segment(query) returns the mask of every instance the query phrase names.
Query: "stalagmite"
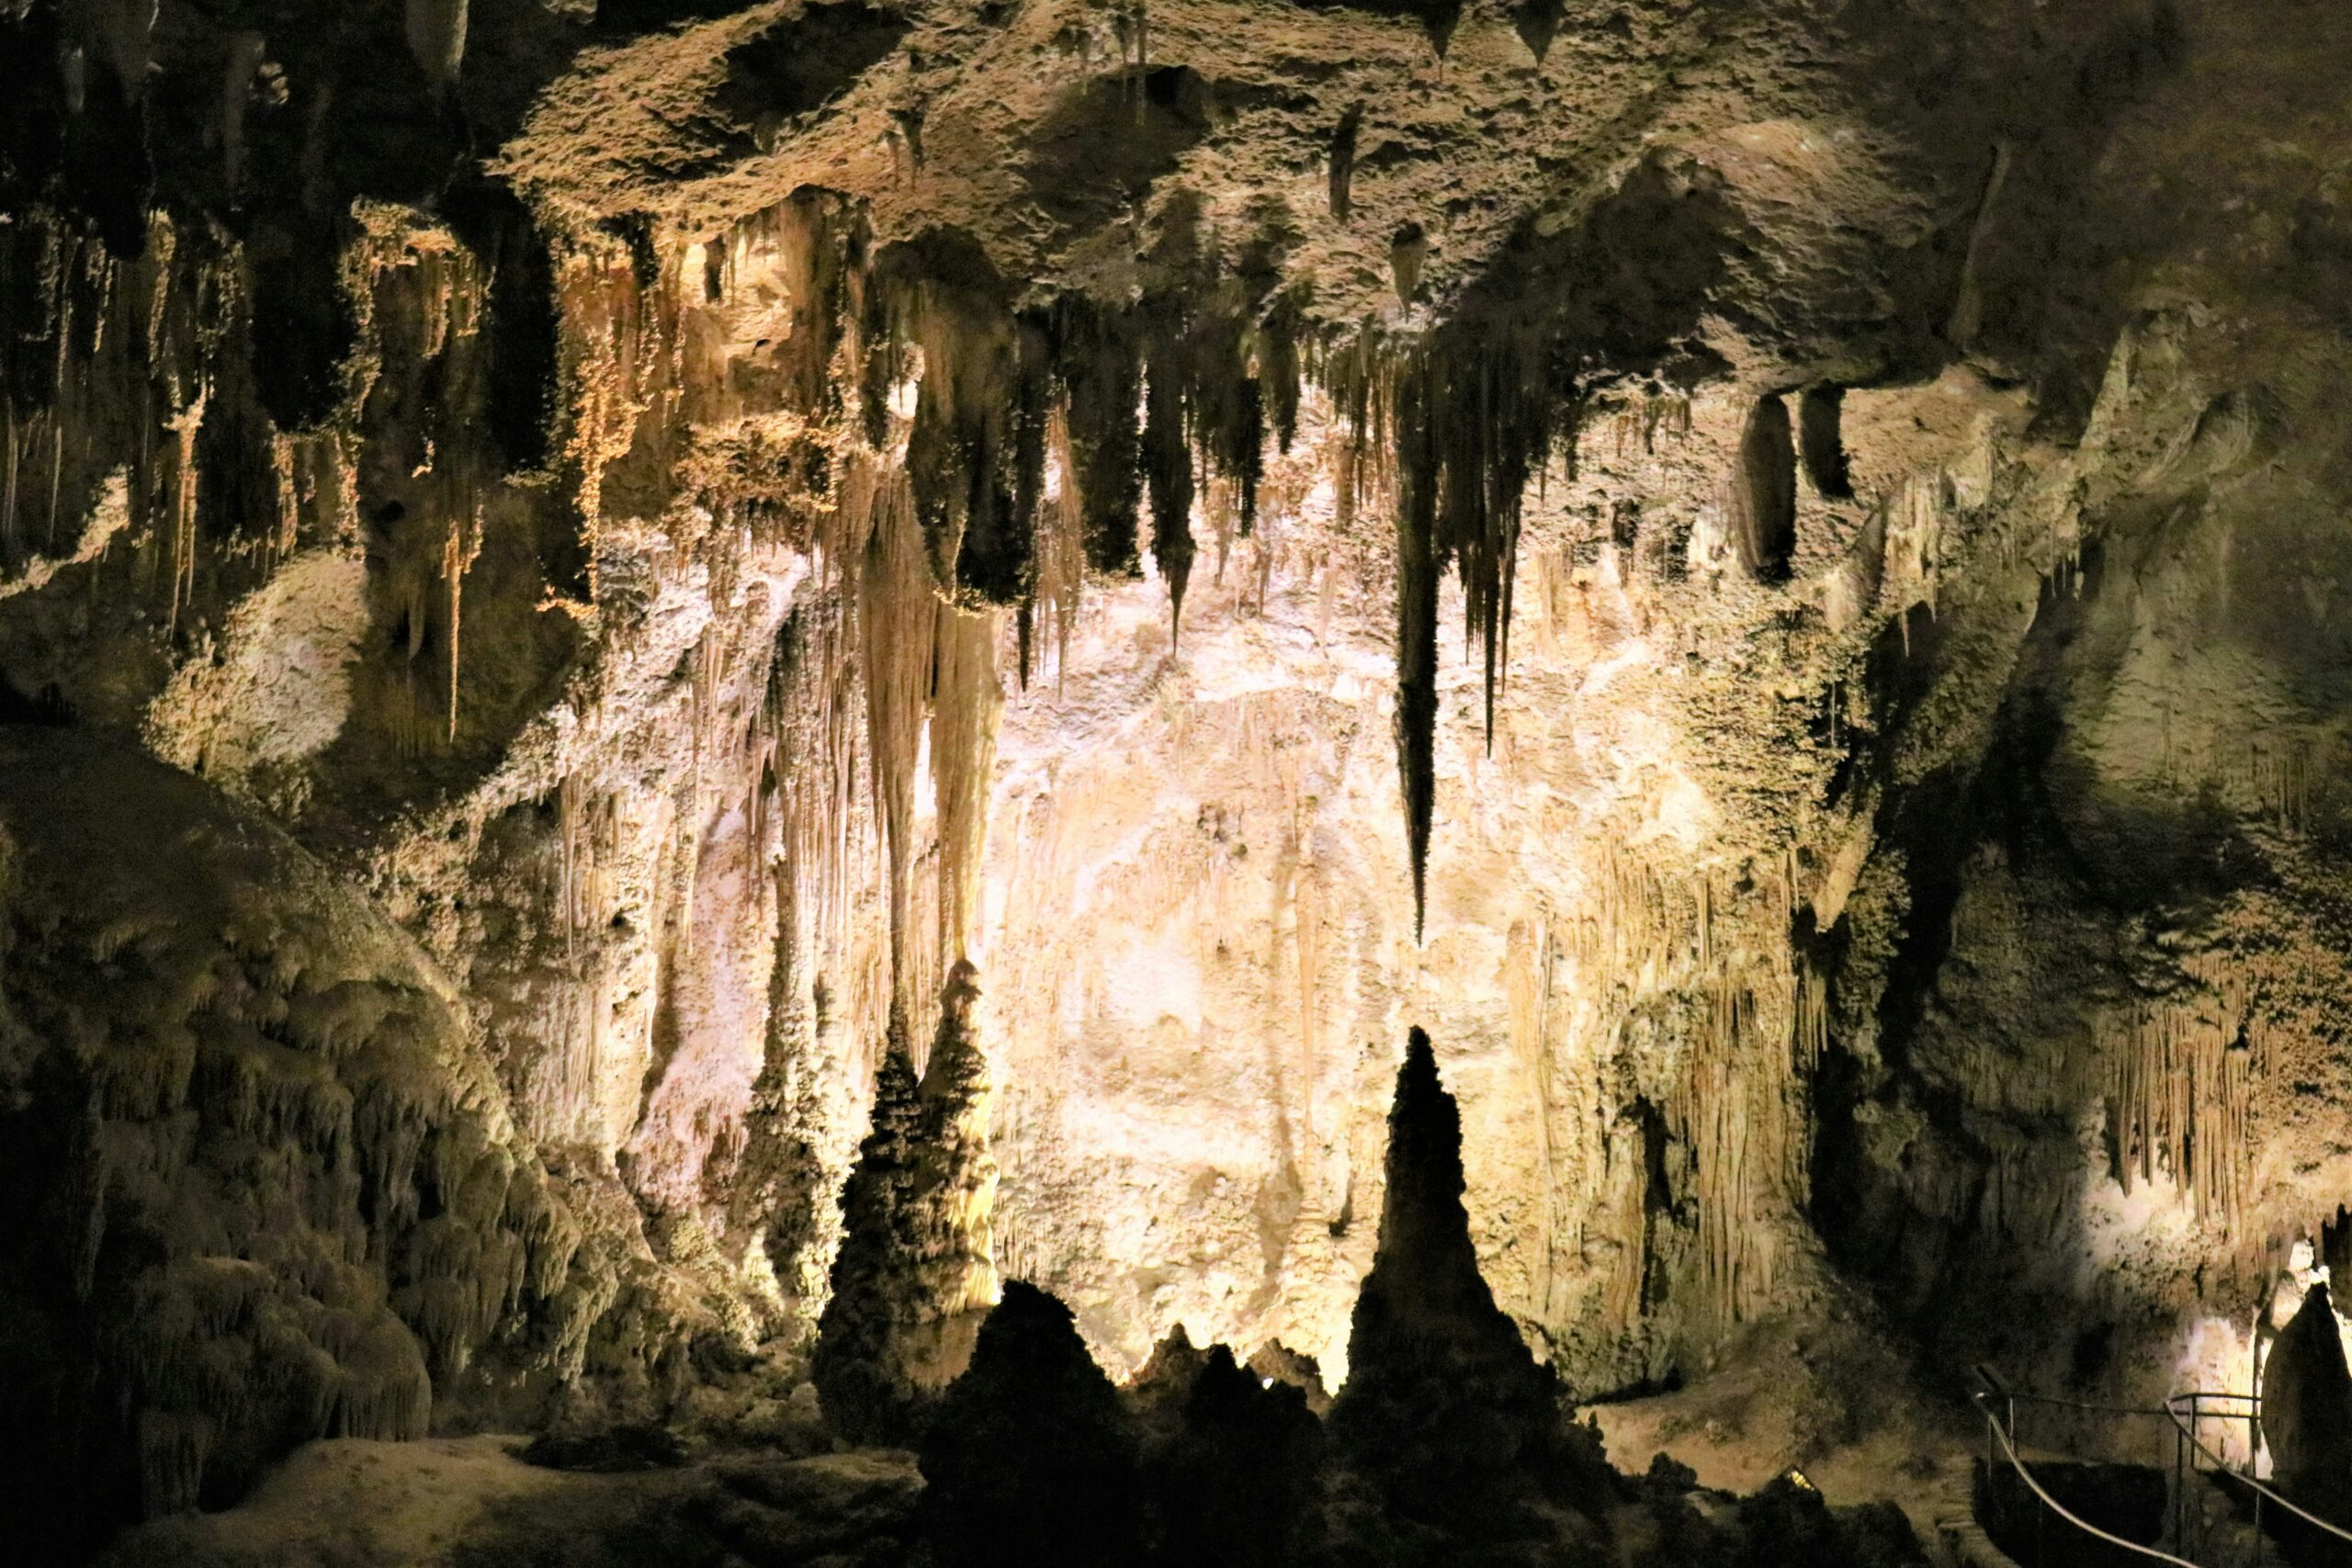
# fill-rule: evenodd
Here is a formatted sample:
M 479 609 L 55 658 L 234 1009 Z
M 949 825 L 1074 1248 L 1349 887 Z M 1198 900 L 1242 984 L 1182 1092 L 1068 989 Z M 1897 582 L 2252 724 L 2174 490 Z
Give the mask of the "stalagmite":
M 1356 1301 L 1349 1348 L 1350 1375 L 1331 1410 L 1331 1442 L 1374 1484 L 1394 1517 L 1452 1535 L 1506 1540 L 1537 1496 L 1589 1495 L 1600 1472 L 1597 1458 L 1561 1418 L 1557 1383 L 1549 1370 L 1537 1364 L 1482 1278 L 1464 1211 L 1460 1109 L 1442 1085 L 1430 1039 L 1417 1027 L 1411 1030 L 1391 1110 L 1378 1248 Z M 1463 1446 L 1468 1411 L 1477 1442 Z
M 2352 1376 L 2327 1282 L 2312 1285 L 2298 1311 L 2272 1347 L 2262 1370 L 2260 1423 L 2272 1460 L 2277 1484 L 2290 1499 L 2340 1523 L 2352 1521 Z
M 842 1196 L 842 1236 L 809 1371 L 830 1424 L 853 1441 L 888 1441 L 902 1438 L 912 1427 L 917 1393 L 903 1363 L 902 1325 L 916 1308 L 910 1263 L 921 1248 L 916 1164 L 922 1113 L 918 1083 L 902 1038 L 894 1038 L 886 1048 L 876 1083 L 872 1122 Z
M 993 1075 L 974 1025 L 973 1008 L 979 995 L 975 967 L 959 957 L 949 975 L 942 998 L 940 1021 L 920 1085 L 924 1111 L 918 1180 L 923 1206 L 924 1292 L 929 1343 L 922 1348 L 914 1375 L 929 1387 L 943 1384 L 961 1371 L 979 1318 L 998 1299 L 998 1277 L 992 1258 L 991 1218 L 998 1172 L 988 1142 L 994 1100 Z
M 873 1121 L 842 1197 L 842 1236 L 810 1367 L 828 1419 L 840 1432 L 860 1441 L 901 1439 L 914 1430 L 933 1393 L 964 1370 L 979 1321 L 996 1297 L 989 1221 L 997 1172 L 987 1145 L 991 1075 L 972 1027 L 971 1007 L 978 993 L 971 965 L 958 962 L 943 994 L 939 1031 L 919 1083 L 906 1049 L 903 1023 L 894 1021 L 876 1082 Z
M 1032 1285 L 1016 1280 L 979 1330 L 969 1373 L 950 1388 L 922 1443 L 925 1548 L 944 1568 L 985 1568 L 1005 1562 L 1056 1562 L 1074 1568 L 1114 1568 L 1142 1559 L 1136 1480 L 1136 1438 L 1110 1382 L 1091 1357 L 1069 1308 Z

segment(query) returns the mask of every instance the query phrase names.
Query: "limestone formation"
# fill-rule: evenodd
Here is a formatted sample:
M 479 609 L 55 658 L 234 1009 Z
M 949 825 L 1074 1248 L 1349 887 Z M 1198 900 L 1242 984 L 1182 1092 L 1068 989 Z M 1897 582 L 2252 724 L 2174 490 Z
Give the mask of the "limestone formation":
M 902 1325 L 916 1312 L 914 1259 L 919 1249 L 916 1145 L 920 1132 L 920 1089 L 900 1042 L 887 1050 L 877 1077 L 871 1124 L 842 1194 L 842 1237 L 812 1360 L 811 1373 L 829 1423 L 854 1441 L 900 1440 L 912 1432 L 919 1393 L 906 1366 Z
M 810 1368 L 827 1418 L 854 1441 L 903 1443 L 918 1431 L 930 1396 L 963 1371 L 979 1323 L 996 1298 L 988 1216 L 996 1171 L 987 1147 L 989 1064 L 973 1032 L 971 1008 L 978 994 L 972 965 L 959 959 L 942 1003 L 939 1030 L 919 1081 L 901 1037 L 893 1034 L 877 1076 L 870 1127 L 843 1190 L 842 1237 Z
M 1478 1267 L 1463 1203 L 1460 1117 L 1454 1099 L 1442 1086 L 1430 1040 L 1418 1027 L 1411 1032 L 1391 1111 L 1379 1247 L 1357 1300 L 1349 1349 L 1350 1377 L 1331 1409 L 1333 1442 L 1341 1462 L 1371 1483 L 1407 1542 L 1544 1540 L 1557 1528 L 1545 1510 L 1597 1516 L 1605 1511 L 1619 1483 L 1601 1461 L 1597 1443 L 1571 1425 L 1555 1375 L 1534 1360 L 1512 1322 L 1498 1308 Z
M 924 1534 L 943 1568 L 1027 1562 L 1064 1562 L 1078 1568 L 1137 1562 L 1141 1526 L 1135 1437 L 1108 1379 L 1093 1362 L 1065 1305 L 1015 1280 L 981 1325 L 968 1368 L 943 1397 L 922 1443 Z
M 1 1269 L 0 1415 L 30 1412 L 0 1529 L 80 1549 L 136 1516 L 226 1503 L 319 1433 L 675 1429 L 683 1445 L 818 1432 L 806 1372 L 845 1432 L 907 1439 L 1007 1278 L 1051 1293 L 1107 1373 L 1130 1374 L 1175 1330 L 1347 1402 L 1311 1512 L 1320 1540 L 1429 1550 L 1476 1491 L 1405 1501 L 1371 1431 L 1509 1456 L 1569 1439 L 1534 1371 L 1594 1400 L 1808 1367 L 1807 1445 L 1946 1407 L 1943 1371 L 1981 1360 L 2098 1404 L 2252 1385 L 2254 1303 L 2346 1257 L 2352 968 L 2346 308 L 2352 279 L 2352 13 L 2300 0 L 0 0 L 0 1115 L 16 1118 Z M 1389 1136 L 1389 1043 L 1419 1024 L 1438 1043 L 1458 1168 Z M 1601 1514 L 1536 1487 L 1494 1516 L 1563 1551 Z M 1920 1385 L 1853 1398 L 1826 1344 Z
M 13 1203 L 6 1220 L 7 1384 L 22 1418 L 6 1422 L 6 1512 L 26 1553 L 73 1559 L 109 1523 L 232 1500 L 288 1448 L 314 1438 L 420 1438 L 440 1407 L 511 1419 L 533 1411 L 535 1392 L 580 1376 L 591 1360 L 659 1380 L 673 1350 L 708 1320 L 684 1299 L 620 1303 L 629 1242 L 523 1138 L 450 984 L 414 944 L 281 834 L 181 773 L 69 729 L 12 727 L 0 740 L 6 791 L 6 970 L 0 991 Z
M 2296 1313 L 2270 1348 L 2263 1366 L 2261 1425 L 2278 1483 L 2291 1499 L 2338 1522 L 2346 1520 L 2345 1500 L 2352 1495 L 2352 1371 L 2347 1371 L 2343 1338 L 2326 1282 L 2312 1284 Z

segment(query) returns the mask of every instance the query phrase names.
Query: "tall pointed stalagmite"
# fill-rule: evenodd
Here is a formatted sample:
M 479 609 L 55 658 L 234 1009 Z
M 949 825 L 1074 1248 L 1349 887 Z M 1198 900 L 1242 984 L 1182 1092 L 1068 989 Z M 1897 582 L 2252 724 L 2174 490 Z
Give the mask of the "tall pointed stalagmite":
M 876 1085 L 872 1123 L 842 1194 L 843 1233 L 809 1371 L 824 1414 L 834 1428 L 854 1442 L 902 1441 L 912 1427 L 918 1395 L 902 1362 L 902 1329 L 914 1290 L 909 1263 L 918 1255 L 917 1150 L 923 1111 L 919 1087 L 906 1047 L 903 1015 L 895 1016 Z
M 986 1140 L 989 1082 L 987 1060 L 973 1033 L 970 1010 L 978 994 L 973 965 L 959 961 L 944 990 L 940 1027 L 920 1081 L 908 1054 L 903 1016 L 895 1017 L 876 1090 L 873 1123 L 842 1195 L 843 1233 L 810 1371 L 825 1415 L 842 1435 L 861 1442 L 902 1442 L 913 1436 L 932 1394 L 964 1370 L 981 1320 L 997 1295 L 988 1221 L 997 1174 Z
M 1542 1539 L 1546 1508 L 1564 1503 L 1589 1510 L 1604 1501 L 1609 1473 L 1595 1446 L 1562 1416 L 1562 1391 L 1550 1370 L 1536 1363 L 1510 1319 L 1497 1305 L 1480 1272 L 1464 1207 L 1459 1107 L 1442 1085 L 1429 1036 L 1415 1027 L 1396 1082 L 1385 1168 L 1386 1189 L 1374 1267 L 1361 1286 L 1351 1325 L 1349 1380 L 1332 1408 L 1331 1433 L 1336 1453 L 1377 1491 L 1399 1530 L 1495 1541 Z

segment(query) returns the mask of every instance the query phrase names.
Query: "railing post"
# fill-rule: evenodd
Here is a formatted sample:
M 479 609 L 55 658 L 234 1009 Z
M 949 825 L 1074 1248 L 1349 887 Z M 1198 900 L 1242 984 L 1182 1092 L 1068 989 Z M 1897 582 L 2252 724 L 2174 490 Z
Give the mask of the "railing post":
M 2260 1401 L 2260 1382 L 2257 1374 L 2254 1392 L 2247 1396 L 2247 1422 L 2249 1440 L 2249 1458 L 2247 1473 L 2249 1478 L 2259 1481 L 2259 1458 L 2262 1441 L 2259 1416 Z
M 2185 1515 L 2184 1511 L 2186 1501 L 2182 1438 L 2177 1425 L 2172 1427 L 2174 1454 L 2174 1467 L 2172 1503 L 2173 1543 L 2176 1553 L 2186 1556 Z

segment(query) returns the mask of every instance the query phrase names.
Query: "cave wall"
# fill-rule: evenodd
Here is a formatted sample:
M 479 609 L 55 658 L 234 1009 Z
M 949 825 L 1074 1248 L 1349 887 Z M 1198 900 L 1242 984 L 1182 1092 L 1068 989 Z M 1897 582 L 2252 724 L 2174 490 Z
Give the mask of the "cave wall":
M 1739 1324 L 1807 1309 L 1855 1273 L 1941 1359 L 1996 1354 L 2091 1385 L 2238 1375 L 2237 1324 L 2294 1237 L 2346 1195 L 2334 944 L 2335 540 L 2348 478 L 2328 395 L 2342 369 L 2346 82 L 2304 67 L 2340 24 L 2305 6 L 1661 5 L 1422 18 L 1238 0 L 1140 6 L 431 5 L 318 24 L 301 6 L 156 9 L 9 5 L 0 660 L 12 722 L 144 750 L 219 792 L 206 810 L 274 828 L 413 942 L 523 1163 L 560 1173 L 608 1248 L 572 1357 L 521 1401 L 654 1399 L 696 1341 L 744 1349 L 812 1328 L 886 1041 L 928 1042 L 950 966 L 971 960 L 995 1082 L 995 1264 L 1061 1294 L 1105 1362 L 1132 1369 L 1167 1331 L 1312 1353 L 1335 1379 L 1377 1224 L 1387 1079 L 1406 1025 L 1428 1028 L 1462 1107 L 1472 1233 L 1498 1301 L 1586 1393 L 1685 1372 Z M 2292 106 L 2293 126 L 2248 139 L 2246 105 Z

